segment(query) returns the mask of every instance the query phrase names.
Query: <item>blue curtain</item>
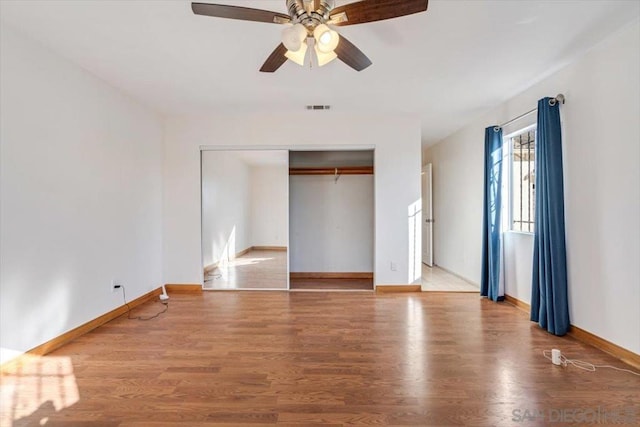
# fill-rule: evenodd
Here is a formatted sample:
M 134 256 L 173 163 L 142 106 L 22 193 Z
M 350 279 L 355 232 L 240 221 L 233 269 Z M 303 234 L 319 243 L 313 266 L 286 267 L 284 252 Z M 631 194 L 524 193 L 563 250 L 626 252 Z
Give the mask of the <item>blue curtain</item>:
M 482 252 L 481 296 L 486 296 L 492 300 L 499 301 L 504 300 L 504 291 L 501 281 L 502 258 L 501 253 L 501 216 L 502 164 L 503 160 L 502 151 L 502 129 L 496 126 L 485 128 L 484 200 L 483 221 Z
M 535 230 L 533 264 L 531 310 L 531 320 L 539 323 L 541 327 L 556 335 L 565 335 L 570 325 L 568 306 L 563 184 L 562 149 L 559 103 L 549 97 L 538 101 L 537 140 L 535 174 Z

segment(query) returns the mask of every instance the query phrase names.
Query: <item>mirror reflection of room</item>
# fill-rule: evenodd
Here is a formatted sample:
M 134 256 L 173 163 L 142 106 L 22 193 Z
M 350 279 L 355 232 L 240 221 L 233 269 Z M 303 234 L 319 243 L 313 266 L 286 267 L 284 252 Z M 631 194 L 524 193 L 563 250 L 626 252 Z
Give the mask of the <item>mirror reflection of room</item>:
M 288 288 L 287 244 L 288 240 L 288 152 L 281 150 L 216 150 L 201 152 L 202 184 L 202 251 L 204 278 L 204 289 L 213 290 L 242 289 L 276 289 L 283 290 Z

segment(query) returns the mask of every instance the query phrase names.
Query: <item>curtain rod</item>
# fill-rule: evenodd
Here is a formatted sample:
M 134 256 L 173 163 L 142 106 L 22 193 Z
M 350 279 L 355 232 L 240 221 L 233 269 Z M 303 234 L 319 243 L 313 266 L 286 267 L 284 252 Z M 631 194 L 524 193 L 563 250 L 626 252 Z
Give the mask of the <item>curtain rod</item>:
M 505 126 L 514 122 L 533 113 L 537 111 L 537 108 L 535 108 L 522 114 L 506 122 L 493 128 L 496 132 Z M 553 106 L 555 103 L 559 103 L 564 104 L 565 102 L 565 98 L 563 94 L 558 94 L 557 96 L 549 99 L 549 104 Z

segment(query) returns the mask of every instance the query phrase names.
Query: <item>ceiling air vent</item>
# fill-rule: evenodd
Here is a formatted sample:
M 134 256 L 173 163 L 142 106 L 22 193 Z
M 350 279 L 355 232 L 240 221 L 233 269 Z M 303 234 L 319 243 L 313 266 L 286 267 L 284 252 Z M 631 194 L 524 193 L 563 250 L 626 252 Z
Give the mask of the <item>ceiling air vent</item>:
M 308 110 L 327 110 L 331 109 L 331 106 L 329 105 L 307 105 L 306 108 Z

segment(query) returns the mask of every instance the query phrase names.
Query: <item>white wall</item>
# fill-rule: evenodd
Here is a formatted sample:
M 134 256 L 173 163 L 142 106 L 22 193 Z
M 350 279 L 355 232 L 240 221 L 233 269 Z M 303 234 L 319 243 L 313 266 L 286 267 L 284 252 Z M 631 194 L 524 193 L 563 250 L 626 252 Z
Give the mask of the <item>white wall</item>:
M 367 148 L 375 147 L 375 279 L 377 284 L 408 284 L 409 276 L 408 206 L 420 199 L 420 122 L 414 118 L 388 116 L 360 116 L 330 111 L 264 115 L 238 114 L 173 117 L 167 119 L 165 125 L 164 202 L 163 210 L 164 218 L 164 278 L 167 283 L 200 283 L 202 279 L 200 260 L 200 180 L 198 163 L 200 146 L 294 146 L 298 149 L 307 148 L 325 149 L 362 147 Z M 309 123 L 320 118 L 328 125 L 311 127 Z M 390 271 L 391 261 L 398 263 L 397 271 Z
M 640 169 L 638 165 L 640 153 L 640 26 L 637 20 L 603 42 L 569 66 L 527 90 L 428 150 L 425 157 L 434 163 L 434 195 L 436 246 L 435 252 L 436 262 L 444 267 L 478 282 L 480 274 L 483 138 L 485 126 L 504 122 L 536 106 L 538 98 L 564 93 L 568 101 L 561 109 L 564 137 L 565 208 L 567 240 L 570 308 L 571 323 L 636 353 L 640 353 L 640 262 Z M 530 301 L 531 240 L 530 236 L 510 235 L 508 240 L 510 271 L 507 275 L 506 293 L 524 301 Z
M 284 247 L 288 246 L 288 223 L 289 187 L 288 183 L 289 175 L 287 165 L 275 166 L 252 166 L 250 171 L 251 187 L 251 246 L 279 246 Z
M 503 240 L 505 255 L 504 265 L 505 283 L 505 292 L 509 295 L 529 304 L 531 299 L 532 264 L 533 254 L 534 234 L 515 232 L 508 232 L 503 234 Z
M 238 158 L 237 152 L 229 151 L 203 151 L 202 156 L 202 212 L 203 266 L 208 266 L 223 260 L 233 259 L 237 253 L 251 246 L 251 191 L 250 168 L 244 161 Z
M 14 31 L 3 22 L 1 26 L 0 97 L 1 200 L 0 217 L 0 334 L 3 362 L 13 355 L 31 349 L 123 304 L 122 294 L 110 292 L 111 279 L 119 279 L 126 286 L 127 298 L 133 299 L 161 285 L 161 243 L 162 127 L 160 118 L 88 73 Z
M 290 180 L 290 271 L 295 272 L 373 272 L 374 196 L 374 175 L 341 175 L 336 183 L 334 176 L 320 175 L 291 175 Z

